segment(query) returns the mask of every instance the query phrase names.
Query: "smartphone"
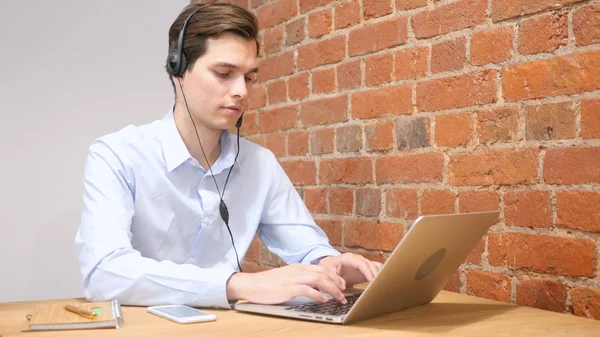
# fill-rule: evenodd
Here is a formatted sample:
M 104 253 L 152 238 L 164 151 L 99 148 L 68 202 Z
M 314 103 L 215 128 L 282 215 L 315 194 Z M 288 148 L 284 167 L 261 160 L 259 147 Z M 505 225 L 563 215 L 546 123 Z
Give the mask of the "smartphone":
M 211 321 L 216 321 L 216 315 L 212 314 L 190 307 L 186 305 L 163 305 L 161 306 L 151 306 L 147 308 L 147 311 L 151 313 L 159 316 L 182 324 L 191 323 Z

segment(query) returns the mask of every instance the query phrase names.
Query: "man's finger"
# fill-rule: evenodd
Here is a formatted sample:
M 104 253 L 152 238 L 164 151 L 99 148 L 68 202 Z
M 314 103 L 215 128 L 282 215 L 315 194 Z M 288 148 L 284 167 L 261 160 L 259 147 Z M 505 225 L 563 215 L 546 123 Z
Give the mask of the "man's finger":
M 327 296 L 311 287 L 306 285 L 296 285 L 292 287 L 291 287 L 294 298 L 296 296 L 304 296 L 316 301 L 323 303 L 327 302 L 328 300 Z
M 322 266 L 314 266 L 315 271 L 316 271 L 323 274 L 329 278 L 332 282 L 338 286 L 341 291 L 344 291 L 346 288 L 346 284 L 345 280 L 334 271 L 332 269 Z
M 329 294 L 341 303 L 344 304 L 347 302 L 343 293 L 339 287 L 330 279 L 325 275 L 321 273 L 316 272 L 313 272 L 302 275 L 298 281 L 302 284 L 321 290 Z

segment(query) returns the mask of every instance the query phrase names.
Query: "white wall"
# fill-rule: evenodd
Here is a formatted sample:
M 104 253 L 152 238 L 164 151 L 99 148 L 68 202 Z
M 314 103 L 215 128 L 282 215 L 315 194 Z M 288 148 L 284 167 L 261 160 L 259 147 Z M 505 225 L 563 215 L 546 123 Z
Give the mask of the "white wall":
M 82 178 L 87 148 L 94 138 L 119 129 L 128 124 L 142 124 L 161 117 L 171 106 L 173 97 L 171 85 L 164 70 L 169 26 L 188 0 L 151 1 L 135 0 L 84 1 L 80 0 L 0 0 L 0 220 L 0 302 L 82 296 L 81 284 L 74 244 L 74 237 L 79 223 L 82 195 Z

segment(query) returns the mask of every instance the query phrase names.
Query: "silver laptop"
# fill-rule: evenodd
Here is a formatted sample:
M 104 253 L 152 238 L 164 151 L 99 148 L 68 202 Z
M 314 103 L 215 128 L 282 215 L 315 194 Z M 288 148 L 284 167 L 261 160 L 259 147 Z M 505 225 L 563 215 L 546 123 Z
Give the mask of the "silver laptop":
M 496 222 L 499 212 L 482 212 L 478 213 L 423 216 L 419 217 L 401 240 L 371 283 L 364 290 L 351 288 L 345 291 L 348 304 L 342 305 L 333 299 L 325 303 L 320 303 L 304 297 L 298 297 L 278 305 L 263 305 L 246 302 L 236 303 L 235 309 L 241 311 L 333 323 L 346 324 L 430 303 L 437 295 L 492 225 Z

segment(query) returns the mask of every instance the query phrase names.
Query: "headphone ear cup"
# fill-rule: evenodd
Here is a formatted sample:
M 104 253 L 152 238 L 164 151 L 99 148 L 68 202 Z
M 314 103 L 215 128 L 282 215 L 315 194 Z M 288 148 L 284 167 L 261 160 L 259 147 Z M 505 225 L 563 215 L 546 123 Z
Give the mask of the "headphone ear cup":
M 187 65 L 187 61 L 183 53 L 179 53 L 175 50 L 170 52 L 167 59 L 166 66 L 169 73 L 173 76 L 177 77 L 181 77 L 185 71 Z

